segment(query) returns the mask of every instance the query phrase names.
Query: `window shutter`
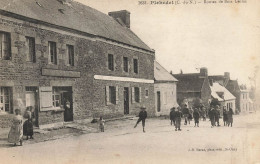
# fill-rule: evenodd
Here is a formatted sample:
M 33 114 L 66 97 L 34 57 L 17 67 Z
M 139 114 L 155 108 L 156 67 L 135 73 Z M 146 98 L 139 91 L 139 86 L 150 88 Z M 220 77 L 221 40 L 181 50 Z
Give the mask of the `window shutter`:
M 106 100 L 106 105 L 110 104 L 109 103 L 109 86 L 106 86 L 105 90 Z
M 139 88 L 139 101 L 141 104 L 142 96 L 142 91 L 140 86 Z
M 26 37 L 25 48 L 26 46 L 25 50 L 26 49 L 25 51 L 26 55 L 26 61 L 31 61 L 31 59 L 30 56 L 31 58 L 29 50 L 30 49 L 29 45 L 30 46 L 29 42 L 29 38 Z
M 119 92 L 119 88 L 120 87 L 116 86 L 116 104 L 120 103 L 119 102 L 119 94 L 118 96 Z
M 41 111 L 46 111 L 50 110 L 53 106 L 52 97 L 52 87 L 40 87 L 40 103 Z
M 132 89 L 132 103 L 135 103 L 135 91 L 133 86 Z

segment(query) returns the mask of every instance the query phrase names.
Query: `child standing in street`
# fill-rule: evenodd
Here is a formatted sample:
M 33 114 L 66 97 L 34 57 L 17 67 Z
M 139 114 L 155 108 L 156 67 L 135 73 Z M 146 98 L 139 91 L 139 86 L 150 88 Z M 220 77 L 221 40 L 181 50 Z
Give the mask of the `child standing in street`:
M 137 121 L 135 126 L 133 127 L 136 128 L 139 122 L 142 121 L 143 131 L 145 134 L 145 120 L 147 117 L 147 112 L 145 111 L 146 107 L 144 105 L 143 107 L 142 105 L 141 110 L 139 114 L 139 119 Z
M 193 113 L 193 117 L 195 122 L 195 126 L 193 127 L 196 127 L 196 124 L 198 128 L 199 126 L 199 122 L 200 116 L 199 112 L 197 108 L 196 107 Z
M 99 125 L 101 132 L 104 132 L 104 129 L 105 121 L 102 116 L 100 116 Z
M 174 116 L 175 112 L 175 107 L 171 108 L 170 116 L 171 124 L 172 125 L 176 126 L 175 125 L 175 114 Z
M 177 109 L 177 111 L 175 111 L 175 122 L 176 120 L 175 127 L 175 131 L 178 131 L 176 130 L 181 131 L 181 127 L 180 129 L 181 124 L 181 120 L 182 114 L 180 110 L 181 110 L 179 106 Z

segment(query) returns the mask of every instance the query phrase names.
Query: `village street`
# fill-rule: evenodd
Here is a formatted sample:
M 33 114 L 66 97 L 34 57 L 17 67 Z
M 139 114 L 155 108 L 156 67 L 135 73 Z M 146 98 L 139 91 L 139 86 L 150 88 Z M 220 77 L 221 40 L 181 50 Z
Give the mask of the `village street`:
M 142 132 L 141 123 L 136 129 L 132 128 L 136 120 L 121 120 L 113 122 L 108 122 L 105 133 L 91 133 L 50 141 L 31 144 L 26 144 L 23 146 L 4 148 L 0 149 L 1 158 L 8 164 L 17 163 L 57 164 L 100 163 L 161 163 L 175 163 L 179 164 L 186 163 L 214 163 L 218 164 L 231 163 L 237 164 L 260 163 L 260 142 L 259 144 L 260 135 L 259 131 L 260 127 L 260 115 L 259 112 L 256 114 L 249 114 L 245 116 L 234 116 L 234 125 L 232 128 L 224 127 L 221 119 L 221 127 L 211 128 L 208 119 L 206 122 L 200 121 L 200 127 L 193 127 L 193 122 L 187 126 L 182 125 L 182 131 L 174 131 L 174 128 L 169 125 L 170 121 L 167 119 L 148 119 L 146 123 L 146 133 Z M 117 125 L 118 123 L 124 126 Z

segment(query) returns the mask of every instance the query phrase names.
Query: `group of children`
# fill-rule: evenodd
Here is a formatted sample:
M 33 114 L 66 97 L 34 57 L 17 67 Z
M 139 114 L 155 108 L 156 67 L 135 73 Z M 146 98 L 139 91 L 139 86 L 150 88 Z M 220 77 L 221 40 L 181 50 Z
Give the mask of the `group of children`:
M 182 112 L 180 107 L 177 107 L 177 110 L 174 106 L 171 110 L 170 115 L 171 125 L 174 125 L 175 127 L 175 131 L 179 130 L 180 131 L 181 118 L 184 117 L 185 123 L 184 121 L 184 125 L 190 124 L 190 121 L 193 117 L 195 125 L 194 127 L 199 127 L 199 122 L 200 118 L 203 118 L 203 121 L 206 121 L 206 108 L 204 107 L 200 110 L 197 108 L 194 109 L 194 111 L 187 108 L 187 106 L 186 104 L 182 110 Z M 220 116 L 220 108 L 218 104 L 216 107 L 211 107 L 208 113 L 210 121 L 211 121 L 211 125 L 212 129 L 214 126 L 220 126 L 219 122 Z M 223 113 L 223 118 L 224 126 L 231 126 L 232 128 L 233 120 L 233 110 L 230 108 L 228 112 L 224 106 Z

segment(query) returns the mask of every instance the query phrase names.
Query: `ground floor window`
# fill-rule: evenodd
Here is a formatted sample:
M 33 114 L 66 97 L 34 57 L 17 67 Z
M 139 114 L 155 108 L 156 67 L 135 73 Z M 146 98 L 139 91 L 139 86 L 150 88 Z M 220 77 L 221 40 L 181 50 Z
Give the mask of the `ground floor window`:
M 106 103 L 107 105 L 114 104 L 118 104 L 118 86 L 106 86 Z
M 0 87 L 0 110 L 3 111 L 12 113 L 11 102 L 12 95 L 11 88 L 9 87 Z
M 132 87 L 132 103 L 140 103 L 141 101 L 141 97 L 142 99 L 141 94 L 141 87 Z

